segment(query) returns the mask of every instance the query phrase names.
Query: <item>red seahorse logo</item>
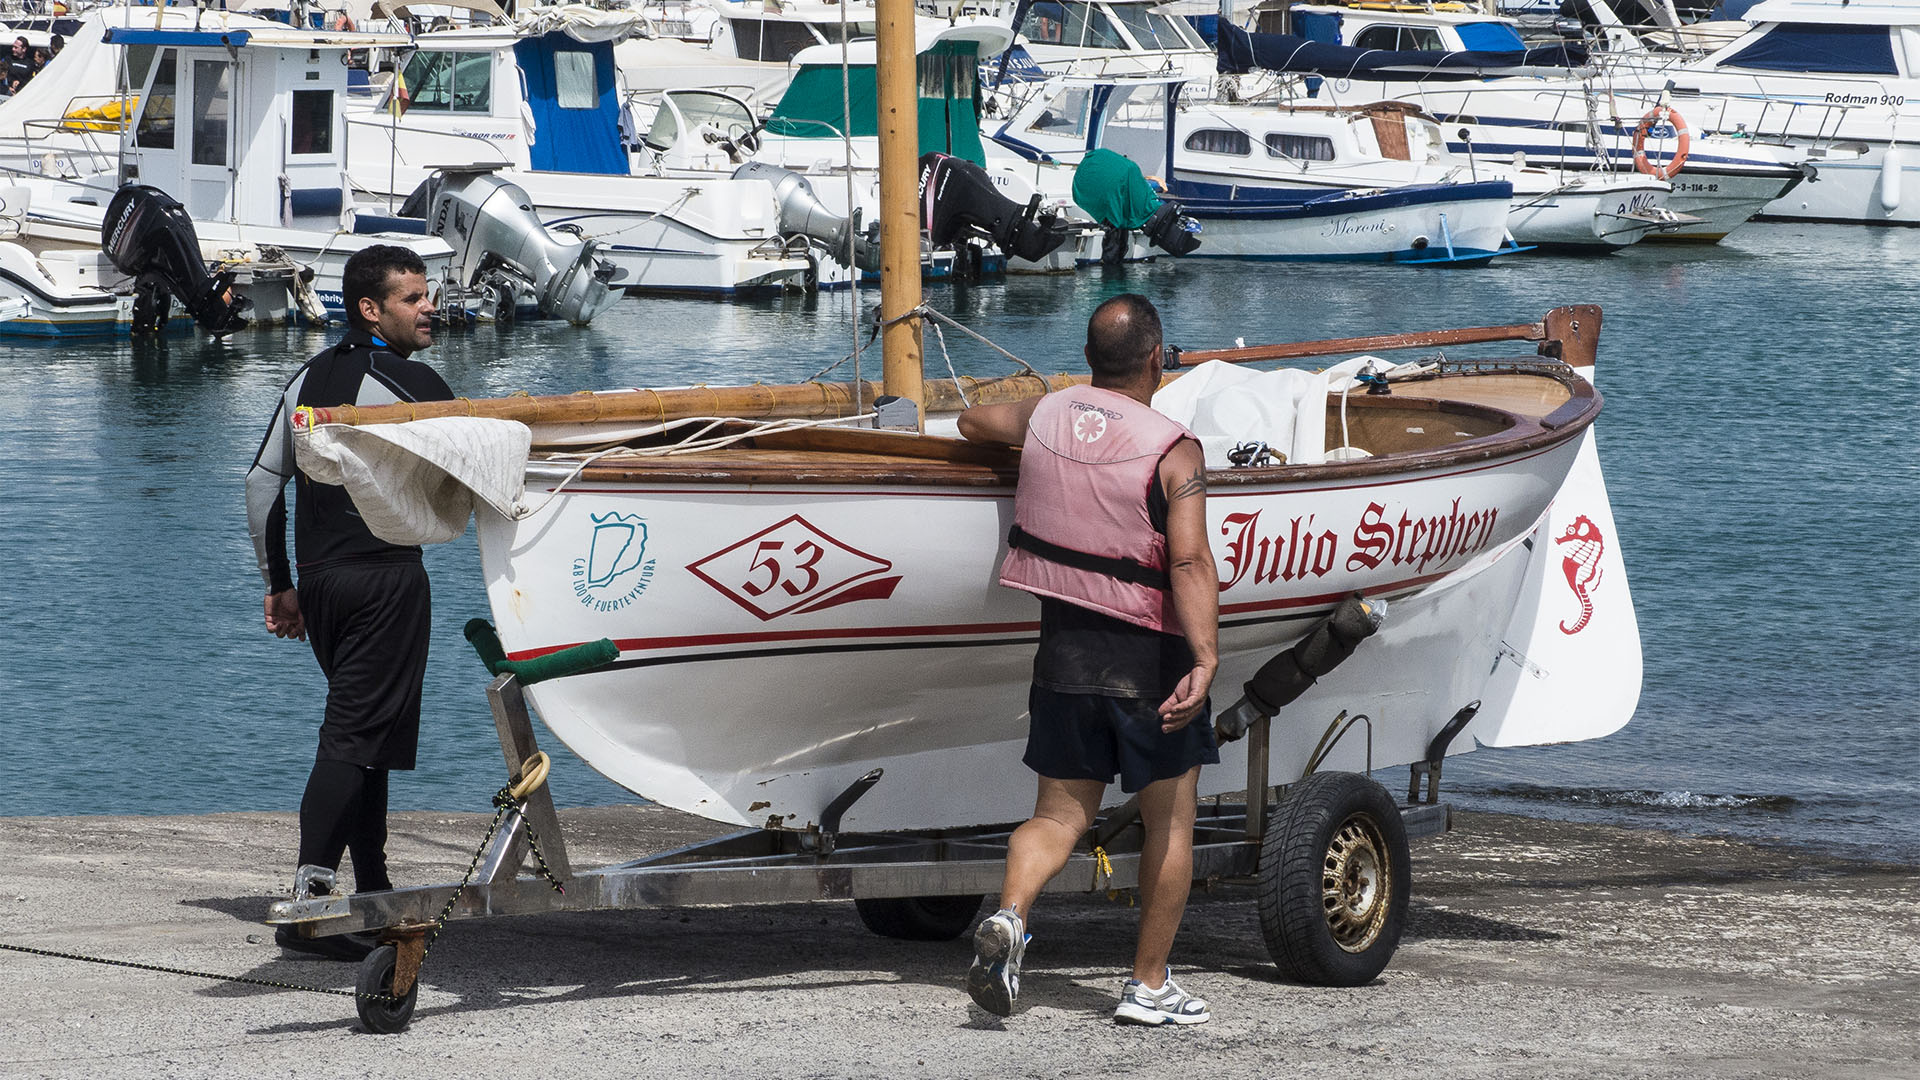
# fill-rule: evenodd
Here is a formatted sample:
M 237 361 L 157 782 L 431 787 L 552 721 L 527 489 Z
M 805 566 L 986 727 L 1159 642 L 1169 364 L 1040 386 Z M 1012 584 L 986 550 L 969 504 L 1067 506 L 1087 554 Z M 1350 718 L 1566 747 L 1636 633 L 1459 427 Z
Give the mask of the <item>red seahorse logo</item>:
M 1594 608 L 1589 594 L 1599 586 L 1601 575 L 1601 558 L 1605 546 L 1602 534 L 1589 518 L 1583 515 L 1574 521 L 1555 543 L 1574 545 L 1563 555 L 1563 570 L 1572 591 L 1579 601 L 1581 608 L 1579 619 L 1570 627 L 1563 621 L 1559 627 L 1563 633 L 1570 635 L 1580 632 L 1590 621 Z

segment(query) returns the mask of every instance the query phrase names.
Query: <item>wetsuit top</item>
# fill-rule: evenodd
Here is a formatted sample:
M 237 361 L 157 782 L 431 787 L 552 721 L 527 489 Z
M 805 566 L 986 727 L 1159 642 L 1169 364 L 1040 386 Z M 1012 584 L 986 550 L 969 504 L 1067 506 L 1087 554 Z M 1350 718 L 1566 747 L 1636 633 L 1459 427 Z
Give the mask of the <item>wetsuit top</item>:
M 293 411 L 300 406 L 378 405 L 406 401 L 450 400 L 454 395 L 439 374 L 424 363 L 404 358 L 368 331 L 354 327 L 339 343 L 315 356 L 288 382 L 245 482 L 248 519 L 259 567 L 269 593 L 276 593 L 294 586 L 285 548 L 286 513 L 284 487 L 289 476 L 296 480 L 295 558 L 302 574 L 339 562 L 419 557 L 419 547 L 393 545 L 374 536 L 360 518 L 345 488 L 314 482 L 296 468 L 291 421 Z

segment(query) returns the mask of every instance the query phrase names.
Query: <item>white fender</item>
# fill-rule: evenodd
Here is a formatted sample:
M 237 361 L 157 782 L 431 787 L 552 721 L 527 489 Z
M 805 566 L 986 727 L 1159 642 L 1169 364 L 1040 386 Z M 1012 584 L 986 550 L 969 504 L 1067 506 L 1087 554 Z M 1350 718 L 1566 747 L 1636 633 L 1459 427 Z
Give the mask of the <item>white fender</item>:
M 1901 186 L 1905 155 L 1900 147 L 1894 145 L 1885 150 L 1879 185 L 1879 202 L 1884 211 L 1891 213 L 1897 209 L 1901 200 Z

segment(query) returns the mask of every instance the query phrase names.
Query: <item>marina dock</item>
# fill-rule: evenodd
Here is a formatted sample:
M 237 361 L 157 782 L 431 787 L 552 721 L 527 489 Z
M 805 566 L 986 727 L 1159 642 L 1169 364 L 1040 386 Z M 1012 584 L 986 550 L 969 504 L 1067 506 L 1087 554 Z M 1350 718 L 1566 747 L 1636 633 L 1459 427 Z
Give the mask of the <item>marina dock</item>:
M 1279 981 L 1261 943 L 1252 890 L 1226 885 L 1196 894 L 1175 953 L 1181 980 L 1215 1002 L 1212 1024 L 1176 1032 L 1114 1028 L 1108 1018 L 1136 917 L 1123 896 L 1049 897 L 1037 913 L 1019 1014 L 1009 1026 L 970 1008 L 963 987 L 968 944 L 896 942 L 865 931 L 849 903 L 619 912 L 453 924 L 431 952 L 412 1028 L 394 1037 L 359 1032 L 351 1000 L 8 952 L 0 958 L 0 986 L 13 1012 L 0 1039 L 0 1073 L 10 1077 L 472 1076 L 477 1075 L 835 1077 L 1131 1075 L 1176 1059 L 1184 1076 L 1262 1077 L 1360 1072 L 1371 1077 L 1892 1077 L 1920 1075 L 1920 869 L 1841 859 L 1792 848 L 1464 811 L 1451 834 L 1415 844 L 1410 924 L 1394 963 L 1372 986 L 1319 989 Z M 293 814 L 236 813 L 199 816 L 10 818 L 0 830 L 0 943 L 348 990 L 357 966 L 284 956 L 260 919 L 286 886 Z M 586 866 L 635 857 L 715 835 L 719 825 L 656 808 L 624 806 L 562 811 L 575 859 Z M 396 813 L 390 850 L 399 881 L 457 880 L 488 822 L 484 814 Z

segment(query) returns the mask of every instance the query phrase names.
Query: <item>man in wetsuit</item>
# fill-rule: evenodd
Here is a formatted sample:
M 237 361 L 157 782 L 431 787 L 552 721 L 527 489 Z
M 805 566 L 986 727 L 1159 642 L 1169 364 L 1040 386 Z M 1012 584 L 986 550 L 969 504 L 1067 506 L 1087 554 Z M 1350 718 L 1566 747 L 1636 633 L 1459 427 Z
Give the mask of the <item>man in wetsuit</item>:
M 1011 1015 L 1033 902 L 1093 821 L 1107 787 L 1118 774 L 1123 791 L 1138 794 L 1146 834 L 1140 862 L 1141 923 L 1132 972 L 1115 1013 L 1116 1021 L 1154 1025 L 1205 1023 L 1209 1006 L 1174 983 L 1167 962 L 1186 902 L 1192 875 L 1192 838 L 1199 767 L 1219 760 L 1207 695 L 1217 667 L 1218 579 L 1206 536 L 1204 459 L 1189 431 L 1149 407 L 1161 377 L 1161 320 L 1150 301 L 1126 293 L 1102 304 L 1090 319 L 1086 349 L 1093 383 L 1016 403 L 978 406 L 960 414 L 960 433 L 971 440 L 1022 446 L 1021 469 L 1002 583 L 1040 596 L 1040 638 L 1029 701 L 1030 727 L 1024 762 L 1039 775 L 1034 816 L 1011 835 L 1000 910 L 978 926 L 968 988 L 976 1004 L 1000 1016 Z
M 288 382 L 245 484 L 249 524 L 265 586 L 265 627 L 278 637 L 308 640 L 329 684 L 318 752 L 300 807 L 299 879 L 308 880 L 310 867 L 337 870 L 344 850 L 351 852 L 357 891 L 390 890 L 385 851 L 389 771 L 414 769 L 430 623 L 430 590 L 419 547 L 390 545 L 369 532 L 344 488 L 315 482 L 298 470 L 290 417 L 298 406 L 324 407 L 451 399 L 452 393 L 434 369 L 408 357 L 432 344 L 432 313 L 424 265 L 414 252 L 397 246 L 375 245 L 353 255 L 343 272 L 343 293 L 350 329 L 339 343 L 315 356 Z M 276 938 L 286 948 L 349 959 L 364 955 L 373 943 L 350 935 L 307 940 L 282 927 Z M 295 480 L 295 556 L 300 578 L 296 589 L 285 552 L 285 482 Z

